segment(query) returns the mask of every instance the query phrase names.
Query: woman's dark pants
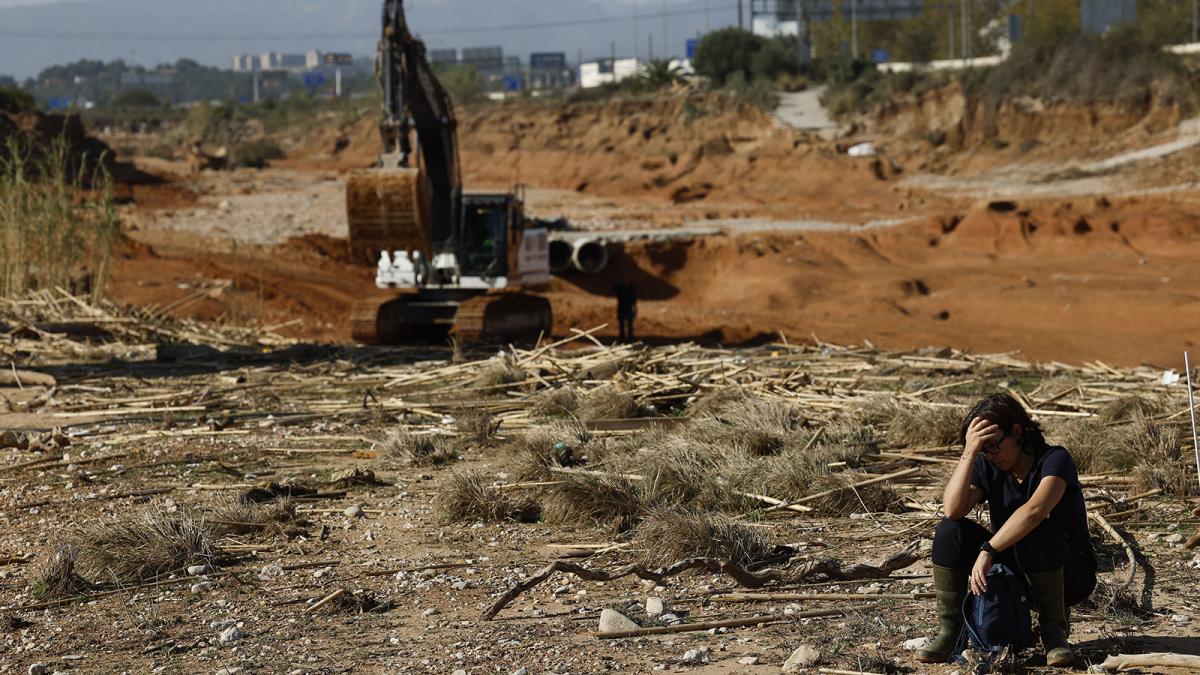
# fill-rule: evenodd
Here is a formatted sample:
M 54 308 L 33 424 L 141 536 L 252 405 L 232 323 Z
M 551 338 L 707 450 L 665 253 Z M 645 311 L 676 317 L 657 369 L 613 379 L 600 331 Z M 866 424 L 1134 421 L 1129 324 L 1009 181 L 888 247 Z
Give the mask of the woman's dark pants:
M 1079 603 L 1090 595 L 1096 584 L 1095 572 L 1084 558 L 1070 548 L 1064 537 L 1047 522 L 1044 522 L 1014 546 L 997 554 L 995 561 L 1004 563 L 1017 572 L 1033 573 L 1050 571 L 1062 567 L 1066 605 L 1071 606 Z M 935 531 L 932 560 L 937 566 L 970 570 L 974 567 L 980 547 L 994 535 L 977 523 L 969 519 L 952 520 L 947 518 L 941 521 Z

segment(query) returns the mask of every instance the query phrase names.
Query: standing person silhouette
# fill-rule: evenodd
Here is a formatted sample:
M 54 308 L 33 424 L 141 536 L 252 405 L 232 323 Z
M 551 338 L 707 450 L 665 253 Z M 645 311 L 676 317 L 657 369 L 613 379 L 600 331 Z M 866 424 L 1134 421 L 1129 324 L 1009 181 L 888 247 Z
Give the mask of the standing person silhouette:
M 621 342 L 630 343 L 634 341 L 634 323 L 637 313 L 637 297 L 636 290 L 627 273 L 613 289 L 617 299 L 617 317 Z

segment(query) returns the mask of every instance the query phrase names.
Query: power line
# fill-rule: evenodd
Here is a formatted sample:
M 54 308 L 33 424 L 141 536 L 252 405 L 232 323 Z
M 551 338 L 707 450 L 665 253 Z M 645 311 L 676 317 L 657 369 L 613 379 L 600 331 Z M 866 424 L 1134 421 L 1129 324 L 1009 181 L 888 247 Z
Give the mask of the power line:
M 259 42 L 295 40 L 377 39 L 379 34 L 375 32 L 318 32 L 287 34 L 275 33 L 250 34 L 194 33 L 142 33 L 126 32 L 102 33 L 86 31 L 30 30 L 0 30 L 0 38 L 58 40 L 126 41 L 133 40 L 152 42 Z M 418 33 L 422 35 L 445 35 L 487 32 L 536 30 L 563 27 L 623 23 L 630 20 L 629 16 L 551 21 L 549 22 L 422 30 Z M 704 14 L 708 10 L 704 8 L 678 10 L 650 15 L 634 15 L 633 20 L 651 16 L 675 17 Z M 727 4 L 722 7 L 732 10 L 737 6 L 733 4 Z

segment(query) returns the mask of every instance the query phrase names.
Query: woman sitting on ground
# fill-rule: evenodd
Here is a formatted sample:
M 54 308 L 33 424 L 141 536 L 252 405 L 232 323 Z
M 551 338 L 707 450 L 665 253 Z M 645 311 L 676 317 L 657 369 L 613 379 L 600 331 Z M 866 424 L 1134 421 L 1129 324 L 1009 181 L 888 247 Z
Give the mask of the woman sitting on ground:
M 1027 581 L 1033 607 L 1037 610 L 1048 666 L 1066 666 L 1075 659 L 1068 643 L 1068 607 L 1087 599 L 1096 585 L 1096 560 L 1088 533 L 1085 505 L 1075 463 L 1065 448 L 1047 445 L 1040 426 L 1012 396 L 997 393 L 978 402 L 965 419 L 959 436 L 965 450 L 943 493 L 944 518 L 936 528 L 932 556 L 940 630 L 932 644 L 918 655 L 922 662 L 946 662 L 963 628 L 963 606 L 968 590 L 978 596 L 986 590 L 987 574 L 994 561 L 1003 562 Z M 988 502 L 992 532 L 966 517 L 981 500 Z

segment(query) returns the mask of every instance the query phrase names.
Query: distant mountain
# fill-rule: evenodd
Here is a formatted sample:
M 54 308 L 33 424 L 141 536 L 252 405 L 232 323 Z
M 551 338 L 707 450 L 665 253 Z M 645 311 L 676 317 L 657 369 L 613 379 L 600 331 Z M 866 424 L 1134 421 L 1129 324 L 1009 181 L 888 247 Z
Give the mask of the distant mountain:
M 24 79 L 49 66 L 83 59 L 114 60 L 151 66 L 187 57 L 206 64 L 227 67 L 235 53 L 268 51 L 301 52 L 313 49 L 369 55 L 378 41 L 381 0 L 69 0 L 43 5 L 0 8 L 0 73 Z M 410 0 L 409 22 L 431 47 L 503 46 L 505 53 L 526 56 L 533 51 L 564 51 L 573 62 L 581 52 L 586 59 L 609 55 L 613 42 L 619 56 L 634 54 L 634 28 L 631 5 L 611 0 Z M 685 37 L 699 35 L 707 25 L 715 28 L 737 22 L 732 0 L 670 0 L 666 5 L 668 13 L 668 43 L 676 55 L 683 55 Z M 646 56 L 648 32 L 653 34 L 656 55 L 662 56 L 662 40 L 661 1 L 643 0 L 637 4 L 644 15 L 637 23 L 639 53 Z

